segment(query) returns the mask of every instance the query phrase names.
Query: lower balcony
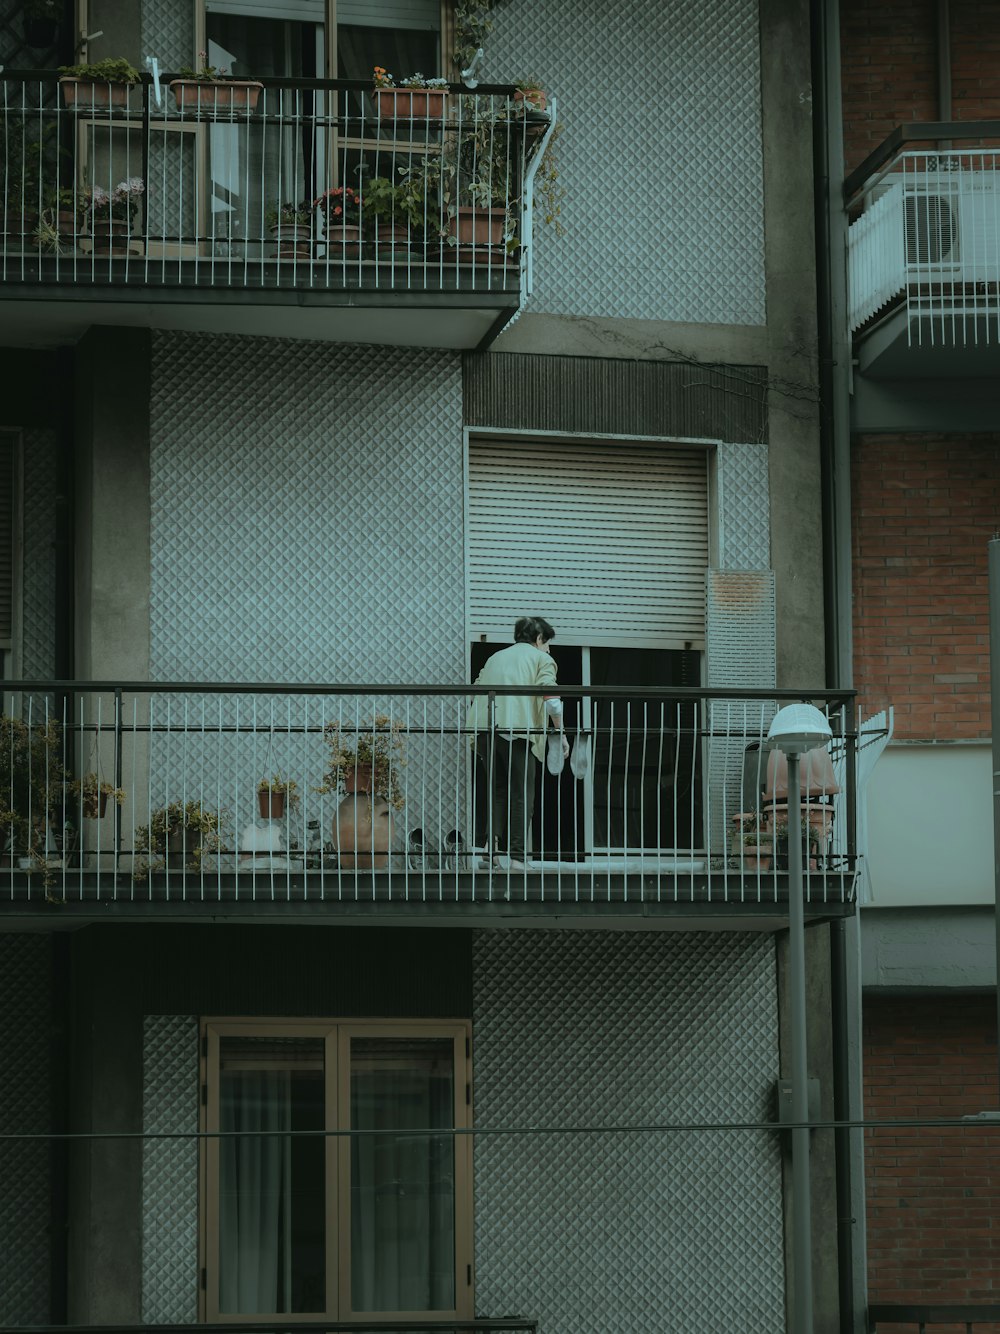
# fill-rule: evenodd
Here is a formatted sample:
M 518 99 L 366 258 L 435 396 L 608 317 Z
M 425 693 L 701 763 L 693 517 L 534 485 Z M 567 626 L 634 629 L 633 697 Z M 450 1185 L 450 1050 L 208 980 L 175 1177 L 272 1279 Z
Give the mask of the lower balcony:
M 748 918 L 773 927 L 785 919 L 789 887 L 789 815 L 785 771 L 763 744 L 776 707 L 803 694 L 724 691 L 578 686 L 565 688 L 567 757 L 557 733 L 512 735 L 490 726 L 499 691 L 482 687 L 8 683 L 0 726 L 0 818 L 7 832 L 0 869 L 3 914 L 124 915 L 401 917 L 488 919 L 518 916 Z M 857 866 L 856 818 L 859 757 L 876 734 L 856 731 L 851 696 L 830 692 L 807 695 L 828 713 L 835 739 L 804 765 L 800 821 L 806 912 L 826 916 L 853 912 Z
M 385 344 L 462 348 L 485 347 L 517 312 L 531 288 L 532 183 L 553 129 L 554 107 L 537 107 L 510 88 L 375 89 L 358 81 L 141 79 L 135 86 L 3 73 L 0 109 L 0 176 L 3 210 L 0 232 L 0 339 L 40 346 L 75 340 L 93 323 Z
M 851 219 L 848 235 L 849 292 L 848 317 L 860 374 L 879 380 L 995 379 L 1000 362 L 1000 156 L 996 149 L 998 122 L 903 124 L 849 177 L 844 190 Z

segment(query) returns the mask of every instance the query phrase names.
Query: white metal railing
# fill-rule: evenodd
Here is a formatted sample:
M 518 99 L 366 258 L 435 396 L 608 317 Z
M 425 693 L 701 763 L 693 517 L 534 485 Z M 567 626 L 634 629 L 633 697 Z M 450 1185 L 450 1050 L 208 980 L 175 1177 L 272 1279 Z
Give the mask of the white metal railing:
M 1000 343 L 1000 155 L 992 149 L 959 149 L 901 152 L 869 179 L 855 201 L 861 211 L 849 227 L 849 324 L 854 333 L 880 313 L 898 303 L 905 309 L 910 344 L 972 345 Z
M 785 797 L 762 744 L 779 700 L 708 691 L 568 687 L 564 690 L 571 754 L 558 773 L 562 749 L 554 745 L 543 766 L 527 757 L 535 794 L 518 817 L 518 782 L 507 777 L 511 738 L 495 725 L 496 698 L 505 692 L 473 687 L 282 687 L 199 685 L 52 685 L 9 682 L 0 724 L 0 824 L 6 832 L 0 871 L 0 899 L 266 900 L 613 902 L 778 903 L 783 893 L 787 837 Z M 804 770 L 806 892 L 810 902 L 846 902 L 852 897 L 856 862 L 856 736 L 849 695 L 820 696 L 835 731 L 829 764 Z M 513 738 L 523 755 L 532 737 Z M 477 720 L 470 712 L 470 699 L 480 698 Z
M 0 72 L 0 181 L 3 207 L 0 272 L 7 283 L 169 287 L 350 289 L 404 291 L 518 291 L 529 267 L 530 229 L 526 184 L 552 126 L 552 106 L 542 111 L 504 89 L 450 87 L 412 99 L 410 89 L 379 90 L 351 81 L 291 80 L 195 82 L 164 76 L 162 84 L 145 77 L 138 85 L 86 84 Z

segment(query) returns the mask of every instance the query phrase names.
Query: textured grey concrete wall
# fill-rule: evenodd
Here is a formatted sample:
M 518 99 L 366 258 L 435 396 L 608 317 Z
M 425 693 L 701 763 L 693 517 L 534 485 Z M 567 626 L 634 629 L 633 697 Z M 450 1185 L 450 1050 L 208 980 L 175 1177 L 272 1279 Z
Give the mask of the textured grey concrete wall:
M 865 989 L 910 990 L 929 988 L 951 988 L 965 990 L 986 990 L 996 986 L 996 920 L 992 906 L 964 906 L 953 907 L 903 908 L 880 909 L 868 906 L 861 913 L 862 985 Z
M 781 1172 L 778 1138 L 771 1133 L 654 1131 L 654 1126 L 760 1121 L 772 1115 L 772 1088 L 779 1069 L 774 937 L 750 934 L 535 931 L 480 931 L 474 937 L 474 990 L 475 1152 L 477 1306 L 485 1315 L 520 1310 L 539 1317 L 546 1334 L 695 1334 L 726 1330 L 776 1331 L 784 1327 Z

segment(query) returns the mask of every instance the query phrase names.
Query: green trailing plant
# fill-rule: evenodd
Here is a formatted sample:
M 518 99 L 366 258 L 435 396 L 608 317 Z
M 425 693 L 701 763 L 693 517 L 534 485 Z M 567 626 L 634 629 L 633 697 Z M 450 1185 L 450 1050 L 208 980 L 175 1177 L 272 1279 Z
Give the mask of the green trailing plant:
M 418 229 L 437 218 L 437 205 L 428 195 L 429 181 L 424 171 L 400 168 L 400 178 L 397 183 L 386 177 L 373 177 L 364 186 L 362 218 L 369 227 L 377 220 L 390 225 Z
M 461 70 L 469 67 L 479 48 L 484 46 L 487 38 L 493 27 L 493 22 L 490 16 L 493 7 L 492 0 L 459 0 L 454 12 L 454 29 L 455 45 L 453 56 L 457 68 Z
M 59 71 L 63 76 L 76 78 L 93 82 L 106 82 L 133 85 L 139 82 L 141 72 L 123 58 L 107 58 L 98 62 L 59 67 Z
M 399 812 L 403 809 L 404 799 L 400 782 L 401 771 L 405 763 L 400 725 L 382 714 L 375 714 L 370 724 L 360 723 L 356 728 L 346 729 L 338 720 L 324 726 L 323 738 L 327 748 L 326 767 L 322 783 L 315 791 L 322 794 L 345 794 L 350 777 L 368 769 L 371 770 L 369 796 L 382 799 Z
M 165 866 L 168 846 L 174 836 L 181 840 L 184 858 L 189 858 L 194 869 L 199 869 L 204 854 L 220 850 L 225 822 L 224 815 L 209 808 L 200 801 L 193 800 L 186 803 L 172 802 L 153 811 L 149 823 L 136 829 L 134 850 L 138 858 L 133 873 L 134 878 L 142 879 L 152 870 Z

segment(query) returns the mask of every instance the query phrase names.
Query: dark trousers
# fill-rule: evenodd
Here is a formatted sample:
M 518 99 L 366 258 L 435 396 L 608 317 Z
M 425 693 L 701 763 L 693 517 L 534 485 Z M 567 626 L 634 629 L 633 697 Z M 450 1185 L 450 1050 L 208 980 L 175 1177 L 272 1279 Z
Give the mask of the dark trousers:
M 510 740 L 495 734 L 479 735 L 476 746 L 478 760 L 477 775 L 486 785 L 492 780 L 489 805 L 477 802 L 477 809 L 491 816 L 492 828 L 481 829 L 477 835 L 477 842 L 522 860 L 525 856 L 534 802 L 537 762 L 526 740 Z

